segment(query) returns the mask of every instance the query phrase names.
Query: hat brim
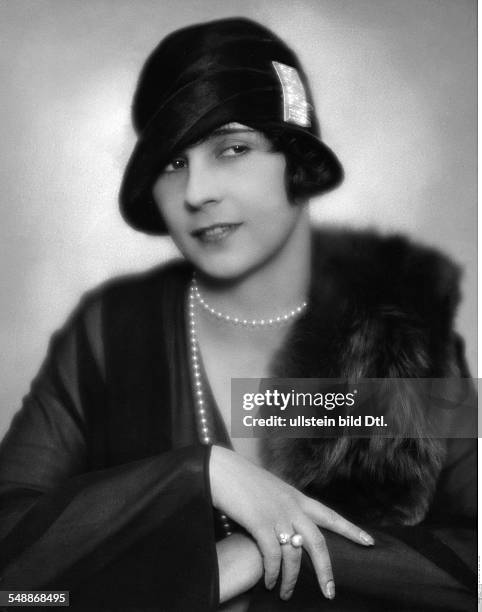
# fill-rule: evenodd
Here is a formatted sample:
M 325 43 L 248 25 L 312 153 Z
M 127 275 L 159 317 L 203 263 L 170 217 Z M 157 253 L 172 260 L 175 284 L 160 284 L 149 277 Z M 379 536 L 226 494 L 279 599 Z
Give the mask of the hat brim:
M 258 86 L 252 81 L 253 88 L 240 90 L 239 81 L 234 81 L 230 90 L 223 79 L 223 92 L 213 90 L 212 82 L 199 89 L 199 83 L 183 88 L 160 109 L 139 138 L 127 165 L 119 196 L 120 209 L 123 217 L 134 229 L 153 235 L 160 235 L 169 233 L 153 198 L 152 189 L 162 170 L 175 154 L 195 143 L 222 125 L 231 122 L 238 122 L 260 130 L 280 129 L 292 132 L 323 159 L 323 182 L 319 186 L 318 194 L 335 188 L 343 180 L 343 168 L 333 151 L 316 135 L 304 127 L 273 118 L 279 111 L 273 111 L 273 104 L 279 104 L 279 92 L 277 86 Z M 313 195 L 317 191 L 315 185 Z

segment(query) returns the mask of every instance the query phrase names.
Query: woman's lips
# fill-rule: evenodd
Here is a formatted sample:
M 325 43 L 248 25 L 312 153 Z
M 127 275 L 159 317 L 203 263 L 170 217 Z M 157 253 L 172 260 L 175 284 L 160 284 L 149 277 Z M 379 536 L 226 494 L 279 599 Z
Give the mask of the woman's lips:
M 216 243 L 224 240 L 235 232 L 242 224 L 240 223 L 218 223 L 206 227 L 197 229 L 191 232 L 191 235 L 203 243 Z

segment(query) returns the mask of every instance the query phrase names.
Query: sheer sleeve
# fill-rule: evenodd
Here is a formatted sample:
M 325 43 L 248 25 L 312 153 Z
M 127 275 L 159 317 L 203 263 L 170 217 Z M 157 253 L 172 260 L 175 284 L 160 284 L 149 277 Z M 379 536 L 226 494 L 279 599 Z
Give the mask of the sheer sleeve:
M 376 545 L 367 549 L 329 531 L 324 532 L 332 562 L 336 585 L 336 598 L 327 602 L 321 593 L 308 555 L 303 553 L 302 568 L 293 596 L 288 602 L 281 601 L 275 590 L 268 592 L 260 581 L 253 592 L 249 612 L 277 612 L 283 610 L 288 612 L 309 611 L 329 609 L 335 612 L 384 612 L 388 611 L 407 612 L 473 612 L 476 606 L 476 597 L 453 577 L 419 552 L 396 537 L 371 525 L 370 532 L 376 540 Z
M 14 420 L 0 448 L 0 589 L 70 589 L 72 607 L 147 609 L 151 607 L 173 610 L 207 610 L 215 608 L 218 600 L 218 575 L 208 474 L 209 447 L 189 446 L 105 469 L 93 469 L 91 462 L 91 411 L 100 409 L 103 379 L 103 362 L 100 327 L 100 303 L 91 301 L 80 308 L 51 342 L 46 360 Z

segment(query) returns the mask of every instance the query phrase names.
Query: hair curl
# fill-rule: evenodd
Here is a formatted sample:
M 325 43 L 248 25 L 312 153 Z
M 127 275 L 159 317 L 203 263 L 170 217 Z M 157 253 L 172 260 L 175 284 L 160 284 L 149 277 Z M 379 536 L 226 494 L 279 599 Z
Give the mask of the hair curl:
M 322 152 L 311 145 L 309 141 L 287 130 L 265 130 L 263 132 L 273 145 L 273 150 L 284 153 L 286 160 L 286 173 L 285 178 L 288 197 L 293 203 L 302 202 L 312 197 L 326 192 L 338 185 L 338 181 L 333 179 L 332 173 Z

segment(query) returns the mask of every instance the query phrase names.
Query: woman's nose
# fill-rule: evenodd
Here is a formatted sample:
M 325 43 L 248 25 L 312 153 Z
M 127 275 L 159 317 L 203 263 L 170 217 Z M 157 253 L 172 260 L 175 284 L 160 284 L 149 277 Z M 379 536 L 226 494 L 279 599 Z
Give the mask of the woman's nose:
M 186 183 L 184 196 L 186 208 L 193 211 L 218 202 L 220 197 L 220 185 L 212 168 L 206 163 L 201 160 L 191 159 L 189 163 L 187 183 Z

